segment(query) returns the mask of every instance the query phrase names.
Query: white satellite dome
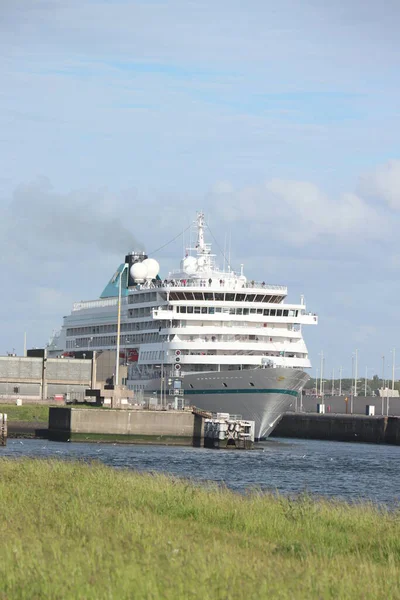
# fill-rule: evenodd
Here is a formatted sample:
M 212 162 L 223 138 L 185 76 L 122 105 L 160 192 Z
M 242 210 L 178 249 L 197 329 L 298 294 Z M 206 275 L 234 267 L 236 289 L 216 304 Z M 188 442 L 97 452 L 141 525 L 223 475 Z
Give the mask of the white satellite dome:
M 141 264 L 146 266 L 147 270 L 147 279 L 155 279 L 159 272 L 160 268 L 159 264 L 155 259 L 151 258 L 146 258 Z
M 197 260 L 195 257 L 191 256 L 187 256 L 182 262 L 184 272 L 188 275 L 192 275 L 196 273 L 197 269 Z
M 130 269 L 130 273 L 132 277 L 135 281 L 140 283 L 144 281 L 148 276 L 148 270 L 147 268 L 143 260 L 143 262 L 138 262 L 133 264 Z

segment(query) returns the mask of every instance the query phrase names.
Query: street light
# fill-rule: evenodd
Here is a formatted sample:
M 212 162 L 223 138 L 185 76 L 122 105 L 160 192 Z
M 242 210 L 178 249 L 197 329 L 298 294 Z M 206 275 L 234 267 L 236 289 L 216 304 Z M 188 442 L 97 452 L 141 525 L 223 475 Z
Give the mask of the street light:
M 320 357 L 321 357 L 320 376 L 320 394 L 322 397 L 322 389 L 323 377 L 324 359 L 324 355 L 323 350 L 321 350 Z
M 354 395 L 356 398 L 358 394 L 357 391 L 357 386 L 358 380 L 357 382 L 358 376 L 358 349 L 356 349 L 355 352 L 355 372 L 354 391 Z
M 368 373 L 368 368 L 366 365 L 365 370 L 365 379 L 364 394 L 366 398 L 367 396 L 367 389 Z
M 121 305 L 122 283 L 122 277 L 125 270 L 129 268 L 129 264 L 125 263 L 120 273 L 119 279 L 118 294 L 118 301 L 117 324 L 117 339 L 116 356 L 115 379 L 115 383 L 118 387 L 119 381 L 119 364 L 120 342 L 120 331 L 121 309 Z

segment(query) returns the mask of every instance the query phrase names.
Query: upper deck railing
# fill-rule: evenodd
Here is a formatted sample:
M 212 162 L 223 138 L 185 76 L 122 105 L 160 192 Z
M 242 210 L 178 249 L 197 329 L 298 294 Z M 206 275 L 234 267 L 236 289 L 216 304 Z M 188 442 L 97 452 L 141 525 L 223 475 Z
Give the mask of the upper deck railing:
M 245 282 L 239 279 L 189 279 L 167 279 L 153 282 L 152 287 L 159 288 L 175 288 L 179 287 L 188 288 L 208 288 L 214 291 L 220 289 L 238 291 L 242 289 L 249 289 L 270 290 L 279 292 L 283 294 L 287 294 L 287 286 L 278 285 L 255 281 L 254 280 Z

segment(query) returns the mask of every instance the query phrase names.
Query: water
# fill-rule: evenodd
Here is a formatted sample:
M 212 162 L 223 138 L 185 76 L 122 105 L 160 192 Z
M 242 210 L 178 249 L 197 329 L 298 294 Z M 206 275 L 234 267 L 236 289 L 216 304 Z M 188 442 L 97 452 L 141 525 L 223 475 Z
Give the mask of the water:
M 61 443 L 42 440 L 9 440 L 6 448 L 0 448 L 0 458 L 4 456 L 16 458 L 24 456 L 46 458 L 89 460 L 97 460 L 116 468 L 125 468 L 141 471 L 163 472 L 196 480 L 214 481 L 239 492 L 254 488 L 286 494 L 295 494 L 306 492 L 316 495 L 353 501 L 365 500 L 392 506 L 400 501 L 400 483 L 398 477 L 400 462 L 400 447 L 379 445 L 354 444 L 308 440 L 280 440 L 275 438 L 261 445 L 259 449 L 252 451 L 231 451 L 175 447 L 126 445 L 91 443 Z

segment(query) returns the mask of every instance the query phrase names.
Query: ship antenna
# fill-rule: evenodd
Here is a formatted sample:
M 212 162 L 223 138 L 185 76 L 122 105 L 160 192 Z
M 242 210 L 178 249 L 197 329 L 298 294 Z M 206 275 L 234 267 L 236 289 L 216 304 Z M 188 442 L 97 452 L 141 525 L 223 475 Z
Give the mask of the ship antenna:
M 204 231 L 204 213 L 200 211 L 197 215 L 197 224 L 198 232 L 197 245 L 197 249 L 199 254 L 204 254 L 205 252 Z

